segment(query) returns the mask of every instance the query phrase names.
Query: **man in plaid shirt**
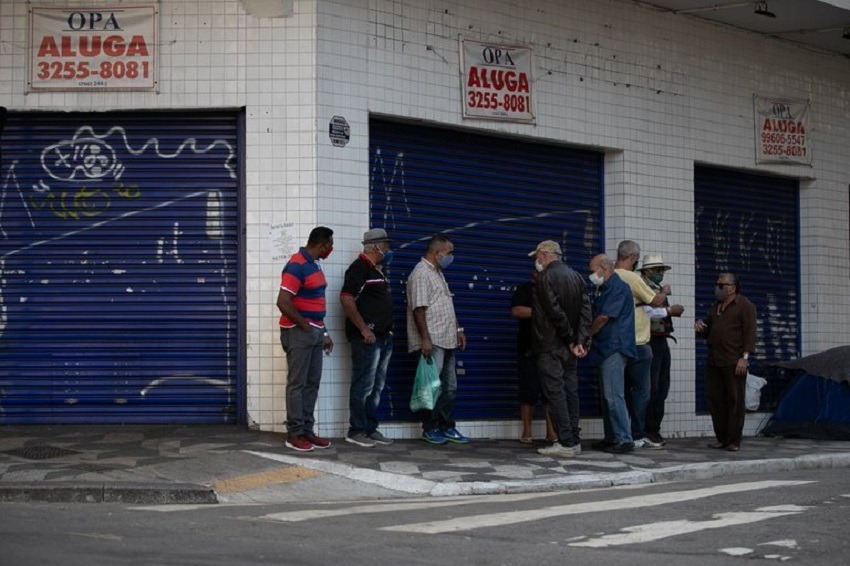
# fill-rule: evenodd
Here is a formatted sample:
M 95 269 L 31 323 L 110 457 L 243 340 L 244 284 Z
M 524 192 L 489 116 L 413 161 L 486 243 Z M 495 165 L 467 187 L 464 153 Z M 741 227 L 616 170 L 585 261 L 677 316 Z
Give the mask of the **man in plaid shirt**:
M 441 384 L 441 392 L 433 410 L 421 411 L 423 440 L 435 444 L 444 444 L 448 442 L 468 443 L 471 439 L 458 432 L 452 415 L 456 400 L 457 384 L 455 364 L 455 352 L 457 348 L 464 350 L 466 346 L 464 330 L 457 321 L 452 296 L 443 273 L 454 260 L 454 244 L 446 234 L 437 234 L 429 241 L 426 253 L 410 274 L 407 283 L 407 321 L 408 351 L 432 358 L 439 371 Z

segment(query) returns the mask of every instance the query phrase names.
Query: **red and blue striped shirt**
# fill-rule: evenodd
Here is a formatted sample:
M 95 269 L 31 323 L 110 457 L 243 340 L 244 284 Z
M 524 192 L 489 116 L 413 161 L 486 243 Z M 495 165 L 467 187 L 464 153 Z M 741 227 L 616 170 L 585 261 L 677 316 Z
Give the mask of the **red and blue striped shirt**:
M 293 295 L 292 304 L 303 318 L 311 325 L 320 328 L 324 328 L 323 320 L 326 315 L 326 299 L 325 294 L 327 283 L 323 272 L 318 262 L 312 258 L 305 248 L 300 248 L 298 252 L 291 257 L 282 271 L 280 288 Z M 292 328 L 297 325 L 284 315 L 281 315 L 279 323 L 282 328 Z

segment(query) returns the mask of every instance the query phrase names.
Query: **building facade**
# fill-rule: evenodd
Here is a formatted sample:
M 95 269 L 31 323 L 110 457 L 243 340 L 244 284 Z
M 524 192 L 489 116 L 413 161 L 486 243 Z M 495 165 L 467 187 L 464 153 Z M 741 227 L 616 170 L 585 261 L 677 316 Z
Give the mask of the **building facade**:
M 817 352 L 850 341 L 847 255 L 850 169 L 850 63 L 847 58 L 626 0 L 459 1 L 360 0 L 93 2 L 44 2 L 35 7 L 64 10 L 52 44 L 37 36 L 29 2 L 0 3 L 0 90 L 6 113 L 2 144 L 3 321 L 1 422 L 242 422 L 268 430 L 283 431 L 287 371 L 279 340 L 275 302 L 281 267 L 317 224 L 335 230 L 335 251 L 327 261 L 329 328 L 338 346 L 326 360 L 317 413 L 320 434 L 341 437 L 348 427 L 349 358 L 338 295 L 346 267 L 359 253 L 361 236 L 371 226 L 385 227 L 396 240 L 397 259 L 389 271 L 397 306 L 396 329 L 404 330 L 404 278 L 433 232 L 451 233 L 458 258 L 447 273 L 471 347 L 459 359 L 459 414 L 464 432 L 474 437 L 511 438 L 519 435 L 511 349 L 515 327 L 508 314 L 512 289 L 531 274 L 528 253 L 540 239 L 561 241 L 567 262 L 583 274 L 593 253 L 614 251 L 619 240 L 633 239 L 674 266 L 665 279 L 687 312 L 677 323 L 673 379 L 663 431 L 670 436 L 710 434 L 701 388 L 700 347 L 692 329 L 693 319 L 704 316 L 717 272 L 743 272 L 744 294 L 758 296 L 760 364 Z M 155 30 L 140 33 L 146 44 L 125 40 L 122 56 L 153 56 L 146 73 L 137 65 L 127 90 L 48 81 L 81 68 L 51 67 L 95 52 L 94 41 L 80 42 L 77 28 L 101 26 L 101 50 L 115 30 L 90 14 L 150 6 Z M 385 435 L 418 437 L 418 426 L 404 406 L 412 371 L 401 331 L 382 409 Z M 582 368 L 583 428 L 587 436 L 602 435 L 593 371 Z M 766 416 L 750 414 L 747 431 L 754 432 Z M 782 138 L 782 160 L 766 146 Z

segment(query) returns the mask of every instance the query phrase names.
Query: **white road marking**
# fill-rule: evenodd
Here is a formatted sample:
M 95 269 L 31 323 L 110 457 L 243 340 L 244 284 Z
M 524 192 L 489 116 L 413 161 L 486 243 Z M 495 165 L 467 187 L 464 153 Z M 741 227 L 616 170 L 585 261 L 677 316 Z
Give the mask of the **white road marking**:
M 694 500 L 720 495 L 780 487 L 787 487 L 815 483 L 810 481 L 761 481 L 725 485 L 686 491 L 674 491 L 608 500 L 556 506 L 537 509 L 468 516 L 430 522 L 416 523 L 384 527 L 380 530 L 437 534 L 535 521 L 552 517 L 648 507 Z
M 758 546 L 764 546 L 768 545 L 777 546 L 793 549 L 798 549 L 797 541 L 793 540 L 776 540 L 778 541 L 773 541 L 762 543 Z
M 240 503 L 236 504 L 221 503 L 217 504 L 168 504 L 158 505 L 138 506 L 128 507 L 129 510 L 151 511 L 162 512 L 176 512 L 202 510 L 211 510 L 220 509 L 224 507 L 253 506 L 259 505 L 259 503 Z
M 632 544 L 641 544 L 675 536 L 707 530 L 752 523 L 789 515 L 798 514 L 804 512 L 809 507 L 789 506 L 781 506 L 760 508 L 750 512 L 732 512 L 715 514 L 713 519 L 706 521 L 695 521 L 685 520 L 667 521 L 627 527 L 622 529 L 622 533 L 607 535 L 597 538 L 569 544 L 569 546 L 599 548 Z
M 752 549 L 741 547 L 732 547 L 728 548 L 719 549 L 719 552 L 732 556 L 742 556 L 753 553 Z
M 561 495 L 557 492 L 545 492 L 547 493 L 514 494 L 489 497 L 485 500 L 478 496 L 473 497 L 442 499 L 429 499 L 412 501 L 406 500 L 395 503 L 386 503 L 329 509 L 310 509 L 299 511 L 285 512 L 268 514 L 262 517 L 270 520 L 286 522 L 297 522 L 316 519 L 358 514 L 369 514 L 400 511 L 412 511 L 426 509 L 486 503 L 499 503 L 530 500 Z
M 116 541 L 118 542 L 123 541 L 124 537 L 117 535 L 102 533 L 90 533 L 70 532 L 67 534 L 78 536 L 96 539 L 97 540 L 103 540 Z

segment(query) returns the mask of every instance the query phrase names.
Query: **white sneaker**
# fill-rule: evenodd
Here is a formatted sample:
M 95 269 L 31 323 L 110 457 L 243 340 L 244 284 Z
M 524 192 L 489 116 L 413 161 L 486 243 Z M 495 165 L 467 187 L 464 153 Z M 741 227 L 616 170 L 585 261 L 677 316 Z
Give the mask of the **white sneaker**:
M 643 448 L 646 444 L 646 439 L 644 438 L 639 438 L 641 439 L 636 439 L 633 441 L 634 445 L 634 448 L 637 449 Z
M 665 444 L 652 441 L 650 438 L 646 437 L 642 439 L 643 443 L 643 448 L 650 449 L 662 449 Z
M 574 457 L 580 454 L 580 446 L 573 447 L 563 446 L 559 442 L 555 442 L 550 446 L 537 449 L 539 454 L 560 458 L 565 458 Z

